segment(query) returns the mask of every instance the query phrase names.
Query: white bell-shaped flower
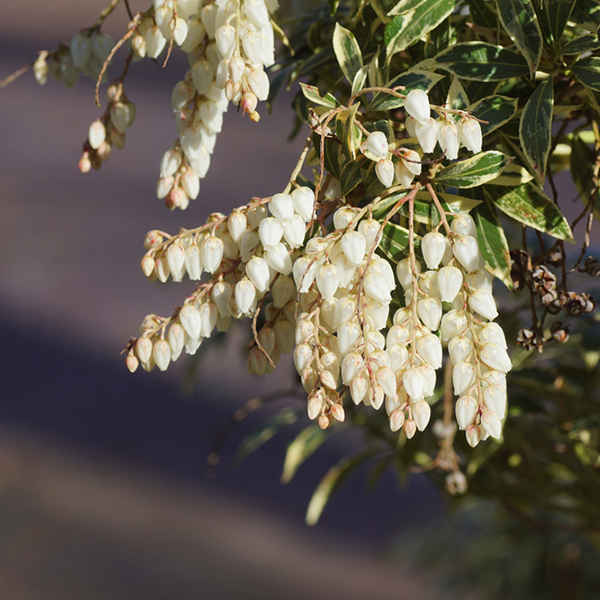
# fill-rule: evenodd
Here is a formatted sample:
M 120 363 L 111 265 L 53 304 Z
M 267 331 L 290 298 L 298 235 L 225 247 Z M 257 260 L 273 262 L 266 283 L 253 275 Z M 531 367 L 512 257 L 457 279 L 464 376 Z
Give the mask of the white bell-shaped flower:
M 392 432 L 396 432 L 400 430 L 404 423 L 405 419 L 405 415 L 403 411 L 397 409 L 392 411 L 389 416 L 390 428 Z
M 308 343 L 297 345 L 293 353 L 293 359 L 296 370 L 300 373 L 308 366 L 313 357 L 313 352 L 312 348 Z
M 273 217 L 268 217 L 260 222 L 258 233 L 261 242 L 265 249 L 270 249 L 276 247 L 281 241 L 283 234 L 283 227 L 279 220 Z
M 180 244 L 175 243 L 169 246 L 166 253 L 167 262 L 174 281 L 179 282 L 181 281 L 185 273 L 185 252 L 183 248 Z
M 390 368 L 386 367 L 382 367 L 377 370 L 376 379 L 383 391 L 387 396 L 395 396 L 397 384 L 396 379 L 394 373 Z
M 395 289 L 396 285 L 394 277 L 393 269 L 389 262 L 382 258 L 377 258 L 373 260 L 369 268 L 369 272 L 375 272 L 379 274 L 384 278 L 385 282 L 388 287 L 390 291 Z
M 314 420 L 320 415 L 324 405 L 325 399 L 324 395 L 322 390 L 318 390 L 317 393 L 310 395 L 307 406 L 307 411 L 309 419 Z M 312 369 L 305 369 L 303 373 L 311 371 L 311 376 L 314 372 L 315 383 L 316 381 L 316 372 Z M 303 378 L 303 385 L 304 383 L 304 376 Z
M 459 215 L 453 219 L 451 224 L 451 228 L 454 233 L 459 236 L 470 236 L 477 239 L 477 230 L 475 222 L 473 218 L 468 213 L 464 213 Z
M 504 348 L 492 343 L 485 343 L 482 348 L 479 355 L 484 364 L 493 369 L 505 373 L 511 370 L 512 364 L 507 352 Z
M 460 121 L 458 128 L 458 136 L 461 143 L 469 150 L 474 153 L 477 153 L 481 152 L 482 146 L 482 131 L 479 122 L 474 119 L 464 118 Z
M 404 103 L 404 109 L 413 118 L 420 122 L 426 121 L 430 116 L 431 110 L 428 96 L 425 91 L 418 89 L 414 89 L 407 94 Z
M 469 272 L 477 270 L 479 267 L 481 259 L 481 255 L 478 243 L 476 239 L 469 235 L 467 235 L 459 238 L 454 244 L 453 251 L 455 257 L 465 269 L 465 270 Z
M 318 264 L 314 258 L 310 256 L 301 256 L 294 262 L 292 271 L 295 285 L 300 293 L 307 293 L 315 280 L 318 267 Z
M 217 309 L 220 316 L 222 317 L 226 317 L 230 316 L 229 302 L 233 292 L 232 286 L 228 283 L 224 281 L 218 281 L 213 287 L 211 293 L 211 298 Z
M 475 368 L 471 363 L 463 361 L 454 366 L 452 375 L 454 392 L 455 395 L 460 396 L 467 392 L 471 386 L 475 383 L 476 375 Z
M 429 232 L 423 237 L 421 245 L 421 250 L 426 263 L 429 269 L 437 269 L 443 257 L 446 247 L 446 240 L 445 236 L 438 232 Z
M 460 310 L 455 309 L 451 310 L 443 316 L 440 326 L 440 330 L 442 335 L 442 339 L 445 341 L 460 335 L 467 329 L 468 324 L 465 314 Z
M 502 432 L 502 424 L 498 416 L 494 411 L 490 410 L 485 410 L 482 415 L 481 420 L 481 425 L 486 432 L 492 437 L 496 439 L 500 439 Z
M 106 130 L 104 124 L 99 120 L 95 120 L 90 126 L 88 135 L 88 139 L 89 143 L 92 148 L 97 150 L 102 144 L 106 138 Z
M 354 209 L 348 206 L 342 206 L 335 211 L 333 216 L 333 220 L 334 228 L 337 230 L 345 229 L 350 226 L 356 215 L 356 213 Z
M 78 68 L 83 68 L 91 57 L 93 48 L 92 47 L 92 42 L 91 38 L 81 33 L 73 37 L 70 44 L 70 51 L 73 65 Z
M 392 184 L 394 180 L 394 166 L 391 160 L 387 159 L 381 159 L 376 165 L 375 169 L 377 177 L 384 187 L 389 188 Z
M 307 222 L 312 221 L 315 205 L 315 199 L 314 192 L 308 187 L 299 187 L 291 193 L 291 195 L 295 212 Z
M 281 224 L 283 224 L 291 219 L 294 214 L 294 204 L 292 198 L 289 194 L 278 193 L 273 196 L 270 201 L 268 206 L 271 213 Z
M 403 326 L 397 325 L 393 325 L 388 331 L 386 341 L 387 347 L 395 346 L 393 345 L 398 344 L 406 344 L 410 338 L 410 333 L 409 329 Z
M 341 366 L 342 380 L 345 385 L 349 385 L 362 369 L 364 365 L 364 360 L 361 355 L 356 352 L 349 352 L 344 358 Z
M 250 312 L 256 301 L 256 289 L 252 282 L 246 277 L 244 277 L 236 284 L 234 293 L 236 306 L 241 314 L 247 314 Z
M 400 186 L 405 187 L 409 187 L 411 186 L 415 176 L 407 167 L 406 163 L 401 160 L 395 165 L 395 176 L 397 181 Z
M 264 258 L 255 256 L 250 259 L 246 265 L 246 274 L 259 293 L 263 293 L 268 290 L 270 282 L 270 277 L 269 266 L 267 262 Z
M 472 447 L 476 447 L 481 439 L 481 433 L 480 435 L 479 426 L 471 425 L 466 428 L 465 434 L 468 444 Z
M 223 25 L 215 32 L 215 38 L 218 50 L 223 58 L 227 59 L 232 57 L 236 46 L 236 29 L 230 25 Z
M 149 58 L 157 58 L 166 46 L 167 40 L 162 34 L 157 26 L 153 25 L 146 30 L 144 37 L 146 44 L 146 51 Z
M 381 224 L 377 221 L 373 219 L 365 219 L 360 222 L 358 226 L 358 231 L 365 237 L 366 247 L 367 251 L 370 251 L 378 236 L 381 228 Z
M 383 276 L 375 272 L 370 272 L 365 276 L 363 284 L 366 294 L 375 300 L 381 303 L 389 303 L 391 300 L 391 296 L 389 288 Z
M 244 52 L 251 63 L 256 65 L 261 64 L 262 61 L 264 40 L 259 33 L 250 31 L 244 35 L 242 39 L 242 45 Z
M 135 347 L 135 351 L 141 363 L 147 363 L 150 359 L 152 355 L 152 350 L 153 346 L 152 342 L 148 337 L 142 336 L 137 341 Z
M 438 271 L 427 271 L 421 276 L 419 284 L 421 289 L 426 296 L 436 297 L 441 299 L 441 296 L 438 284 Z
M 419 368 L 424 375 L 425 381 L 424 387 L 425 397 L 429 397 L 433 395 L 435 391 L 436 379 L 436 375 L 435 371 L 431 366 L 427 364 L 422 364 Z
M 199 311 L 193 306 L 189 304 L 185 304 L 182 308 L 179 314 L 179 319 L 186 334 L 192 339 L 196 339 L 200 338 L 201 322 Z
M 404 387 L 408 395 L 412 400 L 417 401 L 422 400 L 425 396 L 425 376 L 421 370 L 417 367 L 412 367 L 404 372 L 402 379 Z
M 198 197 L 200 189 L 200 180 L 198 175 L 191 169 L 187 169 L 181 176 L 181 180 L 180 180 L 182 187 L 186 194 L 190 199 L 195 199 Z
M 368 379 L 364 375 L 360 375 L 355 377 L 352 381 L 350 385 L 350 389 L 351 397 L 353 401 L 356 405 L 360 404 L 367 396 L 370 387 Z
M 240 253 L 243 262 L 248 262 L 254 254 L 254 250 L 261 244 L 259 236 L 257 232 L 252 230 L 248 230 L 243 234 L 239 243 Z
M 454 364 L 467 360 L 473 351 L 473 342 L 466 336 L 461 337 L 455 337 L 451 339 L 448 344 L 448 349 L 451 359 Z
M 431 414 L 431 408 L 427 401 L 422 400 L 413 404 L 412 409 L 412 413 L 413 419 L 419 431 L 423 431 L 427 426 L 430 420 Z
M 365 148 L 379 159 L 386 159 L 389 152 L 389 147 L 386 135 L 380 131 L 375 131 L 368 135 Z
M 349 231 L 342 236 L 341 241 L 341 246 L 344 253 L 348 260 L 354 265 L 359 265 L 364 258 L 366 251 L 366 241 L 363 235 L 357 231 Z
M 461 271 L 457 268 L 453 266 L 446 266 L 439 269 L 437 281 L 441 299 L 445 302 L 453 302 L 461 288 L 463 281 L 463 276 Z
M 410 258 L 405 258 L 398 262 L 396 269 L 396 274 L 399 282 L 404 289 L 412 288 L 413 282 L 413 275 Z M 417 273 L 420 273 L 421 269 L 419 263 L 415 261 L 415 265 Z
M 478 289 L 468 296 L 468 304 L 470 309 L 479 314 L 490 321 L 496 318 L 498 314 L 495 301 L 492 295 L 489 291 L 482 289 Z
M 428 154 L 434 151 L 436 145 L 438 140 L 439 125 L 438 121 L 432 118 L 429 118 L 421 122 L 417 121 L 415 125 L 415 134 L 420 145 L 424 153 Z
M 406 368 L 408 364 L 408 358 L 409 360 L 408 352 L 405 345 L 396 344 L 388 348 L 387 352 L 390 358 L 390 367 L 397 375 Z
M 199 307 L 199 311 L 201 323 L 200 333 L 201 337 L 207 338 L 211 336 L 213 330 L 216 324 L 218 312 L 215 306 L 212 302 L 205 302 Z
M 478 411 L 479 406 L 477 400 L 471 396 L 467 395 L 465 396 L 461 396 L 458 400 L 455 407 L 456 418 L 458 425 L 461 430 L 465 430 L 468 426 L 472 424 Z
M 185 20 L 178 16 L 176 20 L 173 35 L 174 42 L 179 46 L 183 44 L 188 34 L 188 26 L 186 20 Z
M 361 330 L 357 323 L 353 322 L 347 322 L 342 325 L 339 330 L 337 335 L 338 345 L 338 349 L 341 356 L 345 356 L 355 345 L 361 336 Z
M 447 121 L 440 126 L 438 133 L 438 141 L 442 150 L 446 156 L 447 159 L 452 160 L 456 159 L 458 156 L 458 151 L 460 143 L 458 137 L 458 130 L 455 124 Z
M 241 211 L 234 210 L 231 214 L 228 219 L 228 229 L 231 236 L 234 242 L 239 243 L 243 235 L 246 231 L 247 227 L 247 220 L 245 215 Z
M 203 243 L 201 249 L 201 257 L 204 268 L 209 273 L 214 274 L 219 269 L 223 256 L 223 242 L 218 238 L 214 236 L 209 236 Z
M 496 384 L 492 384 L 485 388 L 483 392 L 483 400 L 486 407 L 495 412 L 501 420 L 506 416 L 507 397 L 507 391 L 502 385 Z
M 215 71 L 209 62 L 204 58 L 197 61 L 193 66 L 191 70 L 192 80 L 198 93 L 206 95 L 209 91 L 215 77 Z
M 187 35 L 184 41 L 180 46 L 183 51 L 189 54 L 200 45 L 206 36 L 206 31 L 202 23 L 199 19 L 190 19 L 188 22 L 188 30 Z
M 258 100 L 265 101 L 269 94 L 270 84 L 268 76 L 262 68 L 258 67 L 254 67 L 247 75 L 246 80 L 250 89 L 256 96 Z
M 426 334 L 418 339 L 416 345 L 419 356 L 429 365 L 434 369 L 439 369 L 442 365 L 442 346 L 438 337 L 433 334 Z
M 256 27 L 261 28 L 269 24 L 269 16 L 266 5 L 263 0 L 244 0 L 243 7 L 243 13 Z
M 502 348 L 507 349 L 507 344 L 503 329 L 496 323 L 491 322 L 482 326 L 478 334 L 479 341 L 482 343 L 492 343 L 497 345 Z
M 423 324 L 432 331 L 436 331 L 439 327 L 442 314 L 442 305 L 440 299 L 428 297 L 430 298 L 424 298 L 418 301 L 417 308 L 418 315 Z
M 317 287 L 321 295 L 325 299 L 332 299 L 336 292 L 339 286 L 339 275 L 337 267 L 332 264 L 323 264 L 317 269 L 316 278 Z
M 171 357 L 171 350 L 168 344 L 165 340 L 160 340 L 153 346 L 153 357 L 155 362 L 157 366 L 161 371 L 165 371 L 170 363 Z
M 405 422 L 402 429 L 407 439 L 412 439 L 417 431 L 417 427 L 414 421 L 415 420 L 410 419 L 406 421 Z
M 182 327 L 179 323 L 173 323 L 169 329 L 167 338 L 169 346 L 171 350 L 171 360 L 174 361 L 179 357 L 183 349 L 185 340 L 185 332 Z
M 293 267 L 289 251 L 284 244 L 280 243 L 273 247 L 268 249 L 265 255 L 268 265 L 278 273 L 285 275 L 289 275 L 292 271 Z
M 482 269 L 479 269 L 475 271 L 468 274 L 465 278 L 466 283 L 470 288 L 474 290 L 478 289 L 482 289 L 492 293 L 493 289 L 492 281 L 493 282 L 492 276 L 489 273 Z

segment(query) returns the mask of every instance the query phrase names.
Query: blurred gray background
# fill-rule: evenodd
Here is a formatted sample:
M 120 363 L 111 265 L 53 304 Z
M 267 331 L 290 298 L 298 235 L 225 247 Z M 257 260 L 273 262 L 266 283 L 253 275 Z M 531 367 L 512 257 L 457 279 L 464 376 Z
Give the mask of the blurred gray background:
M 147 60 L 133 66 L 125 86 L 129 99 L 137 105 L 137 122 L 128 132 L 125 150 L 116 150 L 101 171 L 81 175 L 76 167 L 88 126 L 101 113 L 93 101 L 94 82 L 86 77 L 71 92 L 52 80 L 38 87 L 30 71 L 0 93 L 0 598 L 11 600 L 134 600 L 315 598 L 437 598 L 433 584 L 420 574 L 385 560 L 386 550 L 394 535 L 444 510 L 441 499 L 426 478 L 415 478 L 408 489 L 399 492 L 391 473 L 372 494 L 365 490 L 363 471 L 350 478 L 328 506 L 317 528 L 308 529 L 302 520 L 313 489 L 330 466 L 361 440 L 345 433 L 325 445 L 286 487 L 278 483 L 289 434 L 281 434 L 235 471 L 226 465 L 243 436 L 261 424 L 260 414 L 233 431 L 224 448 L 224 458 L 213 481 L 204 478 L 205 462 L 216 434 L 235 409 L 252 395 L 287 386 L 292 370 L 288 361 L 265 381 L 246 374 L 243 333 L 233 334 L 222 349 L 206 358 L 196 373 L 193 391 L 180 385 L 190 361 L 183 357 L 165 373 L 128 373 L 120 352 L 147 312 L 167 315 L 191 291 L 190 282 L 164 286 L 147 282 L 139 267 L 146 231 L 157 227 L 169 232 L 200 224 L 212 210 L 226 212 L 251 198 L 282 191 L 295 164 L 305 133 L 292 143 L 285 142 L 292 122 L 288 96 L 277 103 L 271 117 L 261 105 L 262 122 L 255 124 L 230 109 L 199 198 L 184 212 L 169 212 L 154 195 L 159 159 L 177 136 L 170 106 L 171 89 L 188 67 L 185 58 L 176 52 L 165 70 Z M 54 49 L 58 41 L 68 42 L 78 29 L 91 25 L 105 4 L 101 2 L 23 0 L 4 4 L 0 24 L 0 80 L 33 59 L 39 49 Z M 117 40 L 126 25 L 125 7 L 119 6 L 104 28 Z M 132 10 L 146 8 L 142 0 L 131 0 Z

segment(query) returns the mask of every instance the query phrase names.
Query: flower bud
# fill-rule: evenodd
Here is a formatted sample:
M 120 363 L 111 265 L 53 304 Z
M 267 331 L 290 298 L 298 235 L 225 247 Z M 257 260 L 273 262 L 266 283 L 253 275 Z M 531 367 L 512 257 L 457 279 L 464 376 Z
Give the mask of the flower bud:
M 318 419 L 318 423 L 319 427 L 323 430 L 327 429 L 330 425 L 330 421 L 328 417 L 325 415 L 321 415 Z
M 399 409 L 395 409 L 397 410 L 392 411 L 389 417 L 390 428 L 392 432 L 398 431 L 403 425 L 405 420 L 405 416 L 403 411 Z
M 365 399 L 367 395 L 369 388 L 369 384 L 368 379 L 361 375 L 359 375 L 353 379 L 350 385 L 350 391 L 353 402 L 357 405 Z
M 46 59 L 48 55 L 48 51 L 43 51 L 39 53 L 39 54 L 33 65 L 33 70 L 36 81 L 41 85 L 43 85 L 46 83 L 49 71 L 49 67 Z
M 268 98 L 270 86 L 269 80 L 267 75 L 262 68 L 256 67 L 251 70 L 246 79 L 251 91 L 260 101 L 264 101 Z
M 367 219 L 360 221 L 358 227 L 358 231 L 364 236 L 366 243 L 366 248 L 370 251 L 378 236 L 381 228 L 381 226 L 379 222 L 373 219 Z
M 294 296 L 296 292 L 292 279 L 284 275 L 280 275 L 276 280 L 272 288 L 272 293 L 274 306 L 279 309 L 283 308 Z
M 442 150 L 446 156 L 447 159 L 451 160 L 455 160 L 458 156 L 459 143 L 457 126 L 452 123 L 446 122 L 440 126 L 438 133 L 438 141 Z
M 402 380 L 406 391 L 408 395 L 412 400 L 417 401 L 422 400 L 425 396 L 425 376 L 417 367 L 413 367 L 404 372 Z
M 342 380 L 345 385 L 349 385 L 363 367 L 364 365 L 364 360 L 361 355 L 355 352 L 349 352 L 344 358 L 341 366 Z
M 263 45 L 264 41 L 259 33 L 251 31 L 249 31 L 242 37 L 242 46 L 245 54 L 252 64 L 257 65 L 262 63 Z
M 426 263 L 429 269 L 437 269 L 441 261 L 445 251 L 446 245 L 446 238 L 440 232 L 429 232 L 422 238 L 421 250 Z
M 404 423 L 403 427 L 403 431 L 407 439 L 412 439 L 417 431 L 417 427 L 415 423 L 411 418 Z
M 353 265 L 359 265 L 364 258 L 366 251 L 366 241 L 363 235 L 356 231 L 349 231 L 342 236 L 341 241 L 341 246 L 344 254 Z
M 475 370 L 472 364 L 463 361 L 454 366 L 452 375 L 454 392 L 455 395 L 460 396 L 466 392 L 475 383 L 476 375 Z
M 473 342 L 466 336 L 462 337 L 455 337 L 450 340 L 448 344 L 448 349 L 451 359 L 454 364 L 467 360 L 473 351 Z
M 475 222 L 473 218 L 468 214 L 464 213 L 459 215 L 453 219 L 451 224 L 451 228 L 454 233 L 459 236 L 470 236 L 477 240 L 477 230 Z
M 289 275 L 292 271 L 293 266 L 291 260 L 288 249 L 281 242 L 274 247 L 268 249 L 265 254 L 266 261 L 271 268 L 278 273 L 285 275 Z
M 496 439 L 500 439 L 502 432 L 502 425 L 500 420 L 498 416 L 494 411 L 490 410 L 485 410 L 482 415 L 481 420 L 481 425 L 486 432 L 492 437 Z
M 337 383 L 336 379 L 330 371 L 326 370 L 320 373 L 320 380 L 323 386 L 334 391 L 337 387 Z
M 455 309 L 453 309 L 444 315 L 441 322 L 440 329 L 442 335 L 442 339 L 445 341 L 460 335 L 467 329 L 467 320 L 463 312 Z
M 185 252 L 183 248 L 180 244 L 175 243 L 170 245 L 167 250 L 166 253 L 167 262 L 171 273 L 175 282 L 180 282 L 185 274 Z
M 280 222 L 276 218 L 270 217 L 261 221 L 259 228 L 259 236 L 262 244 L 267 249 L 275 247 L 280 241 L 283 235 L 283 228 Z
M 78 68 L 83 68 L 90 58 L 92 54 L 92 40 L 87 36 L 81 33 L 73 37 L 70 44 L 70 51 L 73 65 Z
M 289 194 L 278 193 L 272 197 L 268 205 L 269 210 L 274 217 L 282 224 L 291 219 L 294 214 L 294 204 L 292 198 Z
M 294 364 L 296 368 L 297 372 L 301 373 L 305 368 L 309 366 L 312 360 L 313 356 L 313 351 L 310 345 L 305 343 L 299 345 L 294 349 L 293 356 Z
M 507 391 L 502 385 L 496 384 L 491 384 L 483 390 L 483 401 L 486 407 L 493 411 L 501 420 L 506 416 L 507 395 Z
M 246 274 L 257 290 L 261 294 L 268 290 L 270 282 L 270 277 L 269 266 L 267 262 L 264 258 L 255 256 L 250 259 L 246 265 Z
M 453 249 L 454 255 L 467 272 L 478 270 L 481 257 L 477 240 L 471 236 L 467 235 L 460 238 L 455 242 Z
M 460 429 L 465 430 L 474 420 L 479 407 L 477 401 L 474 397 L 466 395 L 468 396 L 463 396 L 458 399 L 455 409 L 457 422 Z
M 179 323 L 173 323 L 169 329 L 168 336 L 168 342 L 171 352 L 171 360 L 174 361 L 179 357 L 183 349 L 184 345 L 185 337 L 185 333 L 182 327 Z
M 428 424 L 431 416 L 431 407 L 426 401 L 422 400 L 423 401 L 416 402 L 412 407 L 412 415 L 415 423 L 419 431 L 423 431 Z
M 233 26 L 227 25 L 223 25 L 215 32 L 215 38 L 218 50 L 223 58 L 227 59 L 232 57 L 236 46 L 236 32 Z
M 337 267 L 331 264 L 324 264 L 317 269 L 316 278 L 317 287 L 321 295 L 325 299 L 332 299 L 338 289 L 339 283 L 339 275 Z
M 393 371 L 389 368 L 385 367 L 381 367 L 376 373 L 376 377 L 377 381 L 383 390 L 386 395 L 391 396 L 396 396 L 396 391 L 397 385 L 395 375 Z
M 269 15 L 267 9 L 263 0 L 245 0 L 243 6 L 244 15 L 258 28 L 260 29 L 269 24 Z
M 179 318 L 182 326 L 186 334 L 193 339 L 198 339 L 200 336 L 202 323 L 200 313 L 193 305 L 187 304 L 182 307 L 182 308 L 179 314 Z
M 478 334 L 479 341 L 483 343 L 490 342 L 502 348 L 507 349 L 507 344 L 503 329 L 496 323 L 491 322 L 482 326 Z
M 438 139 L 439 125 L 438 121 L 432 118 L 429 118 L 421 122 L 417 122 L 415 125 L 415 134 L 420 145 L 424 153 L 428 154 L 434 151 Z
M 88 138 L 90 145 L 93 149 L 97 150 L 100 146 L 105 140 L 106 136 L 106 130 L 103 123 L 98 119 L 91 124 L 89 129 Z
M 311 221 L 313 217 L 315 202 L 314 192 L 309 187 L 299 187 L 290 194 L 293 202 L 294 211 L 307 222 Z
M 511 370 L 512 364 L 510 359 L 506 350 L 492 343 L 486 343 L 482 348 L 479 355 L 481 359 L 486 365 L 492 369 L 505 373 Z
M 302 371 L 301 376 L 301 381 L 304 391 L 309 394 L 314 390 L 318 379 L 317 372 L 311 368 L 307 368 Z M 313 419 L 317 416 L 321 409 L 321 404 L 318 405 L 318 410 L 316 405 L 313 404 L 313 411 L 317 409 L 317 413 L 312 413 L 315 416 L 311 416 L 311 402 L 310 397 L 309 399 L 308 407 L 309 411 L 309 418 Z
M 371 298 L 383 304 L 388 304 L 391 300 L 391 296 L 389 288 L 384 278 L 380 274 L 373 272 L 368 272 L 364 280 L 364 289 L 366 294 Z
M 486 319 L 491 320 L 495 319 L 498 315 L 498 313 L 494 299 L 491 293 L 483 289 L 478 289 L 468 297 L 468 303 L 469 307 L 472 311 L 476 312 Z
M 379 159 L 386 159 L 389 151 L 389 147 L 386 135 L 380 131 L 375 131 L 368 135 L 365 148 Z
M 244 277 L 235 285 L 235 303 L 237 308 L 241 314 L 248 314 L 252 309 L 256 300 L 256 289 L 252 282 L 248 278 Z
M 440 299 L 428 297 L 418 301 L 417 308 L 418 316 L 425 326 L 432 331 L 438 330 L 442 314 L 442 307 Z
M 491 294 L 493 290 L 492 281 L 492 276 L 483 269 L 479 269 L 475 271 L 468 274 L 465 278 L 467 284 L 470 288 L 474 290 L 481 289 L 485 290 Z
M 237 210 L 234 210 L 229 217 L 228 222 L 228 229 L 231 236 L 234 242 L 239 243 L 241 239 L 247 228 L 247 220 L 245 215 L 241 212 Z
M 413 283 L 413 275 L 410 258 L 406 258 L 400 261 L 399 261 L 396 267 L 396 274 L 399 282 L 404 289 L 411 288 Z M 417 261 L 415 264 L 417 273 L 421 272 L 420 271 L 420 267 Z
M 294 282 L 296 287 L 300 293 L 307 293 L 314 282 L 318 267 L 317 261 L 310 256 L 302 256 L 294 262 L 293 271 Z
M 472 447 L 476 447 L 481 439 L 480 433 L 478 427 L 474 425 L 470 425 L 466 430 L 466 437 L 468 444 Z
M 440 293 L 441 300 L 445 302 L 453 302 L 461 288 L 463 281 L 463 276 L 460 270 L 453 266 L 445 266 L 440 269 L 438 273 L 437 282 Z
M 473 119 L 463 118 L 460 122 L 458 128 L 458 136 L 461 143 L 469 150 L 474 153 L 478 153 L 481 152 L 482 146 L 482 131 L 479 122 Z
M 428 96 L 425 91 L 418 89 L 414 89 L 407 94 L 404 103 L 404 109 L 408 114 L 419 122 L 423 122 L 430 118 L 430 114 L 431 110 Z
M 148 337 L 142 336 L 137 341 L 135 346 L 135 350 L 139 359 L 143 363 L 147 363 L 150 359 L 152 355 L 152 350 L 153 346 L 152 342 Z
M 168 280 L 170 273 L 167 260 L 165 255 L 161 254 L 160 257 L 158 254 L 155 263 L 155 269 L 156 275 L 161 282 L 164 283 Z
M 170 348 L 168 344 L 165 340 L 160 340 L 153 346 L 153 357 L 155 362 L 157 366 L 161 371 L 165 371 L 167 368 L 171 359 L 171 352 Z
M 442 347 L 439 338 L 433 334 L 426 334 L 417 340 L 416 346 L 418 353 L 423 360 L 434 369 L 439 369 L 442 365 Z
M 319 416 L 324 406 L 325 398 L 322 390 L 317 390 L 313 393 L 311 393 L 308 399 L 307 410 L 309 419 L 313 420 Z M 311 371 L 312 373 L 316 373 L 311 369 L 305 369 L 305 371 Z
M 403 187 L 410 187 L 415 176 L 407 167 L 405 161 L 399 161 L 395 166 L 395 176 L 397 180 L 399 185 Z
M 137 370 L 139 363 L 138 358 L 133 354 L 131 353 L 127 355 L 126 361 L 126 365 L 128 369 L 131 373 L 133 373 Z
M 387 159 L 381 159 L 376 165 L 375 171 L 377 176 L 379 180 L 385 188 L 390 188 L 394 180 L 394 166 L 391 160 Z

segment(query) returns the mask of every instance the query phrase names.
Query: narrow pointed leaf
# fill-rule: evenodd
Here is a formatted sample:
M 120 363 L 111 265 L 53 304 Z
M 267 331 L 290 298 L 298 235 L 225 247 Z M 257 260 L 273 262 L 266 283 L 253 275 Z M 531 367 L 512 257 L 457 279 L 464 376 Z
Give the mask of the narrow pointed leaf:
M 301 464 L 311 456 L 321 445 L 328 437 L 327 430 L 323 430 L 317 425 L 313 424 L 305 428 L 288 446 L 285 457 L 283 471 L 281 477 L 281 483 L 288 483 L 294 476 Z
M 389 259 L 393 262 L 396 263 L 404 257 L 407 246 L 408 248 L 409 230 L 393 223 L 388 223 L 384 229 L 381 242 L 378 249 Z M 419 248 L 421 240 L 420 236 L 415 235 L 415 248 Z
M 346 196 L 360 184 L 362 180 L 361 167 L 364 160 L 360 157 L 356 160 L 347 162 L 342 169 L 340 179 L 340 183 L 342 196 Z
M 389 22 L 391 19 L 388 14 L 393 8 L 396 4 L 398 0 L 369 0 L 369 2 L 375 12 L 384 24 Z
M 303 83 L 301 81 L 300 85 L 303 93 L 306 98 L 313 103 L 321 105 L 330 108 L 336 108 L 340 105 L 336 98 L 330 93 L 326 93 L 324 97 L 321 96 L 317 87 Z
M 547 45 L 557 47 L 560 41 L 562 34 L 576 4 L 576 0 L 533 0 L 533 4 L 538 16 L 539 22 L 545 38 Z
M 481 123 L 482 135 L 484 136 L 500 127 L 509 121 L 516 113 L 517 109 L 518 99 L 497 95 L 484 98 L 470 106 L 469 110 L 475 118 L 479 119 L 486 122 Z
M 574 76 L 585 86 L 596 91 L 600 91 L 600 57 L 588 57 L 580 60 L 573 64 L 571 70 Z
M 576 0 L 574 6 L 570 15 L 570 19 L 575 23 L 591 31 L 596 31 L 600 24 L 600 4 L 595 0 Z
M 489 151 L 478 154 L 472 157 L 453 164 L 440 170 L 435 178 L 435 183 L 441 183 L 450 187 L 463 188 L 470 188 L 478 186 L 491 180 L 498 176 L 511 161 L 512 159 L 500 152 L 494 151 Z
M 514 163 L 510 163 L 504 170 L 501 175 L 500 175 L 491 182 L 495 185 L 504 186 L 519 186 L 532 180 L 533 176 L 523 167 Z
M 341 69 L 349 83 L 352 85 L 357 74 L 363 66 L 363 61 L 360 48 L 353 33 L 336 22 L 333 38 L 333 46 L 336 57 Z
M 464 88 L 457 77 L 453 77 L 453 80 L 448 92 L 446 103 L 450 109 L 457 110 L 466 110 L 470 103 L 467 94 Z
M 560 53 L 564 55 L 575 55 L 596 50 L 600 48 L 600 41 L 596 34 L 586 34 L 568 42 L 562 47 Z
M 552 114 L 554 98 L 553 78 L 550 76 L 537 87 L 525 106 L 520 120 L 519 135 L 524 154 L 541 182 L 544 181 L 547 163 L 551 145 Z
M 367 78 L 368 70 L 368 66 L 364 66 L 357 72 L 355 77 L 352 83 L 351 95 L 355 94 L 364 88 Z
M 530 0 L 496 0 L 500 19 L 504 28 L 528 63 L 531 77 L 533 77 L 539 65 L 543 45 L 541 32 L 536 13 Z

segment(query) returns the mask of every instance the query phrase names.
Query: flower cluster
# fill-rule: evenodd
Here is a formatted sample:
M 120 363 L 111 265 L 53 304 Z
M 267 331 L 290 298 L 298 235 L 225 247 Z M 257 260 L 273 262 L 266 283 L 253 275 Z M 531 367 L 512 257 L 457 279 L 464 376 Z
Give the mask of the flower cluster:
M 150 315 L 143 321 L 140 338 L 130 343 L 127 362 L 131 371 L 136 370 L 139 361 L 147 371 L 155 366 L 165 371 L 170 361 L 178 358 L 184 347 L 188 354 L 194 354 L 204 338 L 209 337 L 216 326 L 219 331 L 227 331 L 232 319 L 255 316 L 270 291 L 273 301 L 265 306 L 266 323 L 257 334 L 248 361 L 251 371 L 260 374 L 276 364 L 280 354 L 292 352 L 296 289 L 291 278 L 293 260 L 304 240 L 307 222 L 312 221 L 314 209 L 314 193 L 309 188 L 301 187 L 290 193 L 277 194 L 266 201 L 253 202 L 234 211 L 227 217 L 219 213 L 211 215 L 205 225 L 193 231 L 185 231 L 165 241 L 163 232 L 151 231 L 146 238 L 147 253 L 142 260 L 142 269 L 149 278 L 164 282 L 171 276 L 174 281 L 181 281 L 186 273 L 191 280 L 198 281 L 204 272 L 209 274 L 209 280 L 201 284 L 170 319 Z

